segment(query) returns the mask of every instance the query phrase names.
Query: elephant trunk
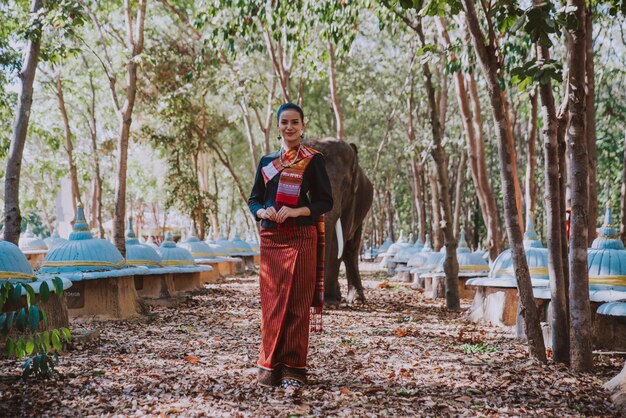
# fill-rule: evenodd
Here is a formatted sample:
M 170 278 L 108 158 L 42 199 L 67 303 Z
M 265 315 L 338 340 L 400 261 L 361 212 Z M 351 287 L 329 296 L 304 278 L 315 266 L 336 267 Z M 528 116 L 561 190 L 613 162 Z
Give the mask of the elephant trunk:
M 340 259 L 342 258 L 344 244 L 342 227 L 341 220 L 342 219 L 338 218 L 335 227 L 338 246 L 338 253 L 337 258 Z

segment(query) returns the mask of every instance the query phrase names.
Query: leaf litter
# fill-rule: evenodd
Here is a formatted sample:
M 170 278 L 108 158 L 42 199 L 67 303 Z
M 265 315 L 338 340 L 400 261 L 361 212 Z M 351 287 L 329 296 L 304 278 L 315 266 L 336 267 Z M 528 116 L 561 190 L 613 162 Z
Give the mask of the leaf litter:
M 0 416 L 205 416 L 244 417 L 330 416 L 345 417 L 406 416 L 618 416 L 601 384 L 619 372 L 623 364 L 621 356 L 597 356 L 594 374 L 575 374 L 555 362 L 544 366 L 529 360 L 525 344 L 503 329 L 472 324 L 465 321 L 463 312 L 446 312 L 439 301 L 424 299 L 423 293 L 411 290 L 403 284 L 365 280 L 367 302 L 325 311 L 324 334 L 311 334 L 309 356 L 309 384 L 294 396 L 288 396 L 281 390 L 256 386 L 256 363 L 260 338 L 260 308 L 257 277 L 242 277 L 207 286 L 203 294 L 193 296 L 176 307 L 152 307 L 152 314 L 139 320 L 100 322 L 85 320 L 71 324 L 75 334 L 96 330 L 96 338 L 78 341 L 62 355 L 58 375 L 45 379 L 20 380 L 20 362 L 4 358 L 0 360 Z

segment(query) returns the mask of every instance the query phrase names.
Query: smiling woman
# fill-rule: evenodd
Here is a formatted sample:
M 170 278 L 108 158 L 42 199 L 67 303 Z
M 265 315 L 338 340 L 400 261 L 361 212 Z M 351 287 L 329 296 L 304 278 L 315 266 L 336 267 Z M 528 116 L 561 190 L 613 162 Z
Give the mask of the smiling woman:
M 259 363 L 259 384 L 265 386 L 279 386 L 291 390 L 298 389 L 306 380 L 306 368 L 311 306 L 315 315 L 312 330 L 321 331 L 321 312 L 323 307 L 324 251 L 324 231 L 323 214 L 331 210 L 333 203 L 331 187 L 322 154 L 301 143 L 304 133 L 304 113 L 300 107 L 290 102 L 280 107 L 277 113 L 278 125 L 282 148 L 278 151 L 264 156 L 259 163 L 253 188 L 249 200 L 249 206 L 256 219 L 261 221 L 260 268 L 260 287 L 262 314 L 262 340 Z

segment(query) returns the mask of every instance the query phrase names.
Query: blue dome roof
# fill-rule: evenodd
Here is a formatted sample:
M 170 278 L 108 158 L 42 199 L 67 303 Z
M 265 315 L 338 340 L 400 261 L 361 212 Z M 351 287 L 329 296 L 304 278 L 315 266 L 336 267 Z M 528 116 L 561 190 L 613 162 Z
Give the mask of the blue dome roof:
M 108 241 L 103 239 L 94 239 L 85 220 L 83 208 L 79 206 L 77 213 L 77 218 L 73 228 L 73 232 L 70 234 L 69 241 L 51 250 L 47 255 L 41 268 L 42 273 L 59 273 L 85 271 L 103 271 L 116 270 L 125 266 L 125 262 L 123 257 L 114 245 Z
M 31 229 L 30 224 L 27 224 L 27 228 L 24 234 L 20 237 L 19 242 L 19 249 L 26 254 L 31 253 L 43 253 L 48 251 L 48 247 L 44 241 L 33 234 Z
M 220 232 L 217 239 L 216 244 L 217 244 L 226 250 L 228 255 L 233 255 L 237 251 L 235 247 L 232 242 L 233 241 L 230 241 Z
M 549 280 L 548 269 L 548 252 L 539 240 L 535 231 L 533 219 L 533 215 L 529 214 L 527 218 L 526 227 L 527 229 L 524 235 L 524 247 L 530 274 L 532 280 L 540 281 L 537 285 Z M 512 262 L 511 250 L 507 249 L 500 254 L 494 262 L 489 274 L 489 279 L 494 279 L 515 280 L 515 274 Z
M 230 255 L 226 247 L 222 246 L 222 245 L 217 243 L 212 237 L 212 233 L 209 233 L 208 237 L 204 240 L 209 246 L 212 250 L 216 257 L 229 257 Z
M 260 246 L 255 234 L 254 233 L 250 233 L 249 238 L 245 241 L 251 246 L 252 250 L 256 253 L 254 254 L 257 255 L 260 253 Z
M 626 254 L 623 243 L 618 237 L 618 230 L 611 225 L 612 221 L 612 213 L 610 205 L 607 204 L 603 226 L 598 231 L 598 237 L 593 241 L 592 246 L 588 251 L 588 267 L 590 288 L 622 287 L 626 287 Z
M 626 302 L 610 302 L 602 304 L 598 309 L 597 313 L 602 315 L 615 316 L 626 317 Z
M 192 253 L 183 248 L 177 247 L 176 243 L 173 240 L 171 233 L 168 232 L 163 243 L 161 245 L 157 250 L 162 259 L 161 263 L 165 266 L 194 266 L 195 262 Z
M 256 255 L 252 248 L 248 243 L 244 241 L 240 238 L 239 234 L 235 234 L 235 236 L 232 241 L 233 246 L 235 247 L 236 251 L 232 253 L 232 255 L 239 256 L 249 256 Z
M 386 256 L 392 256 L 396 254 L 401 248 L 403 248 L 411 246 L 411 244 L 407 243 L 406 240 L 403 235 L 403 233 L 401 230 L 400 236 L 396 242 L 391 245 L 390 246 L 387 250 L 386 252 Z
M 393 243 L 393 242 L 390 235 L 386 239 L 377 250 L 379 254 L 382 253 L 386 252 Z
M 456 252 L 457 256 L 461 254 L 467 253 L 471 253 L 471 249 L 468 246 L 466 240 L 465 233 L 461 231 L 458 243 Z
M 50 250 L 68 241 L 60 236 L 57 230 L 55 229 L 50 237 L 49 237 L 43 240 L 46 244 L 48 248 L 48 250 Z
M 6 241 L 0 240 L 0 279 L 20 279 L 33 280 L 35 277 L 27 259 L 24 254 L 20 251 L 19 247 L 10 242 Z
M 129 218 L 127 231 L 126 232 L 126 265 L 145 266 L 149 268 L 157 268 L 161 267 L 161 259 L 155 248 L 145 244 L 141 244 L 138 240 L 134 231 L 132 222 L 132 218 Z
M 213 250 L 206 242 L 199 240 L 194 231 L 190 231 L 189 237 L 183 242 L 178 244 L 178 247 L 183 248 L 191 253 L 194 259 L 204 259 L 218 257 Z

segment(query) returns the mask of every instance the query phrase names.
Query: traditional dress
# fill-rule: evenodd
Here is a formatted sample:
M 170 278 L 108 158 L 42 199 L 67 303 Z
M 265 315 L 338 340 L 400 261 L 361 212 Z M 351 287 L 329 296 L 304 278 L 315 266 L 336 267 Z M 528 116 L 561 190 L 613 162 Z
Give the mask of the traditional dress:
M 311 308 L 320 314 L 323 303 L 323 214 L 331 209 L 333 204 L 332 193 L 323 157 L 318 151 L 303 145 L 296 150 L 292 149 L 282 155 L 278 152 L 266 155 L 261 159 L 249 201 L 250 209 L 255 216 L 259 209 L 273 206 L 278 211 L 282 206 L 297 207 L 309 207 L 311 216 L 288 219 L 282 224 L 262 219 L 261 226 L 260 294 L 262 313 L 262 338 L 259 361 L 259 385 L 276 386 L 284 379 L 293 379 L 305 383 Z M 315 327 L 321 326 L 321 322 L 315 322 Z

